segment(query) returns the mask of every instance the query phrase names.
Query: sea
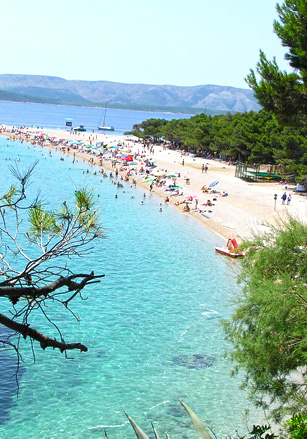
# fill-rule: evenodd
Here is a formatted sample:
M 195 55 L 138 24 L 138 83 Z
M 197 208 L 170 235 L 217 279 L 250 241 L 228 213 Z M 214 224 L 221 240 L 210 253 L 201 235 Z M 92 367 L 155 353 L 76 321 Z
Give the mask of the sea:
M 237 433 L 246 434 L 247 427 L 259 422 L 259 416 L 240 387 L 242 377 L 230 377 L 232 366 L 225 355 L 231 347 L 225 340 L 220 320 L 231 316 L 234 300 L 240 292 L 236 279 L 240 267 L 236 261 L 230 261 L 214 252 L 214 246 L 223 244 L 223 240 L 198 222 L 192 215 L 185 216 L 170 206 L 164 206 L 160 213 L 160 200 L 150 193 L 144 199 L 142 190 L 127 183 L 120 189 L 108 178 L 101 179 L 90 164 L 37 146 L 0 137 L 1 194 L 15 181 L 11 171 L 12 166 L 23 172 L 37 160 L 28 191 L 29 200 L 39 192 L 46 207 L 53 210 L 64 201 L 71 204 L 76 187 L 86 186 L 92 190 L 100 212 L 105 238 L 96 243 L 87 256 L 66 261 L 73 270 L 105 275 L 98 284 L 90 285 L 71 304 L 74 315 L 55 303 L 50 303 L 44 311 L 59 326 L 66 343 L 81 342 L 88 347 L 88 352 L 70 351 L 67 356 L 49 348 L 44 351 L 27 340 L 20 340 L 21 361 L 18 377 L 19 391 L 14 376 L 16 369 L 16 357 L 13 351 L 0 351 L 0 439 L 93 439 L 107 437 L 111 439 L 127 439 L 135 437 L 125 412 L 152 438 L 152 422 L 162 438 L 166 431 L 172 439 L 179 438 L 192 439 L 197 435 L 179 400 L 188 404 L 219 439 Z M 66 117 L 94 131 L 102 109 L 76 107 L 0 102 L 0 124 L 64 129 Z M 107 122 L 115 127 L 117 135 L 130 130 L 134 124 L 152 117 L 169 119 L 190 116 L 115 110 L 109 109 Z M 33 315 L 33 327 L 54 335 L 54 329 L 40 313 Z M 0 312 L 7 313 L 10 305 L 3 298 L 0 303 Z
M 0 124 L 12 126 L 21 126 L 56 129 L 71 129 L 66 126 L 67 118 L 74 128 L 83 125 L 88 133 L 97 132 L 102 132 L 97 129 L 105 115 L 105 109 L 92 107 L 65 106 L 55 105 L 8 102 L 0 101 Z M 140 123 L 151 118 L 165 119 L 168 120 L 184 118 L 190 118 L 191 114 L 157 113 L 141 111 L 135 111 L 108 109 L 106 114 L 105 125 L 114 127 L 114 131 L 109 134 L 121 135 L 133 129 L 133 125 Z

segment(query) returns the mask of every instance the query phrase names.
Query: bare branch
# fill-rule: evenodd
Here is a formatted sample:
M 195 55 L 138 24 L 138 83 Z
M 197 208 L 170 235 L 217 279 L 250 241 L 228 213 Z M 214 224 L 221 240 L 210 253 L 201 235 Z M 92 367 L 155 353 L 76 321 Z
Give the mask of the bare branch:
M 0 314 L 0 324 L 2 324 L 14 331 L 21 334 L 25 338 L 29 337 L 39 342 L 41 347 L 43 350 L 49 347 L 56 348 L 63 352 L 69 350 L 78 349 L 83 352 L 87 352 L 87 347 L 80 343 L 76 343 L 68 344 L 63 341 L 61 342 L 58 341 L 45 336 L 41 333 L 36 330 L 31 328 L 27 325 L 21 324 L 10 319 L 2 314 Z
M 68 277 L 61 277 L 57 279 L 53 282 L 47 285 L 40 287 L 28 286 L 30 287 L 17 287 L 5 286 L 10 284 L 10 281 L 5 281 L 0 284 L 0 297 L 6 297 L 12 299 L 18 299 L 22 297 L 35 298 L 43 296 L 46 297 L 51 293 L 65 286 L 69 289 L 66 291 L 81 291 L 87 284 L 92 283 L 93 280 L 104 277 L 106 275 L 96 275 L 92 272 L 91 274 L 78 274 L 72 275 Z M 74 280 L 78 278 L 83 279 L 79 283 Z

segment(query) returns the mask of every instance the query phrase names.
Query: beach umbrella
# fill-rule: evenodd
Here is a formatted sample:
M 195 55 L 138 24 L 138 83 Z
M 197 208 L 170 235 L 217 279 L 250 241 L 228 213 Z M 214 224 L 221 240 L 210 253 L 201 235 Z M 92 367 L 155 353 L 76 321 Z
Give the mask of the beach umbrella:
M 174 178 L 178 177 L 174 174 L 171 174 L 167 176 L 170 178 Z
M 210 183 L 209 186 L 209 187 L 213 187 L 217 185 L 219 182 L 220 181 L 214 181 Z
M 133 160 L 133 158 L 129 155 L 125 157 L 123 157 L 123 160 L 126 160 L 128 162 L 132 162 Z

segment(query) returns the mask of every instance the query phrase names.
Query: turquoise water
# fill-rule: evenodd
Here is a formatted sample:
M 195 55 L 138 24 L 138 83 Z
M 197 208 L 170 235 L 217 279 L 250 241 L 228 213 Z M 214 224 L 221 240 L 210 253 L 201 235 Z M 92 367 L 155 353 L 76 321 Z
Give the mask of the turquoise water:
M 149 194 L 141 206 L 143 191 L 128 185 L 119 190 L 110 180 L 93 175 L 95 169 L 80 161 L 73 164 L 68 156 L 63 162 L 59 153 L 49 154 L 47 150 L 0 138 L 1 190 L 12 180 L 7 168 L 18 157 L 18 167 L 24 169 L 38 157 L 39 162 L 32 180 L 31 192 L 40 189 L 45 199 L 54 205 L 71 198 L 75 185 L 84 183 L 93 187 L 102 211 L 102 221 L 108 238 L 99 242 L 88 257 L 71 262 L 80 271 L 94 271 L 105 275 L 101 283 L 88 287 L 84 293 L 85 301 L 76 300 L 72 308 L 81 319 L 79 323 L 61 308 L 49 310 L 61 327 L 66 342 L 82 342 L 90 348 L 87 353 L 71 352 L 68 359 L 58 352 L 36 348 L 34 363 L 27 341 L 23 342 L 23 363 L 19 379 L 20 389 L 19 398 L 10 375 L 14 369 L 12 353 L 1 354 L 0 437 L 14 439 L 86 439 L 104 437 L 104 428 L 111 439 L 133 438 L 134 434 L 123 412 L 127 412 L 149 435 L 152 421 L 162 436 L 166 430 L 171 438 L 196 438 L 188 417 L 181 409 L 178 398 L 190 405 L 203 421 L 221 437 L 238 429 L 245 433 L 244 409 L 249 407 L 243 392 L 238 389 L 239 381 L 229 377 L 231 367 L 223 355 L 227 348 L 220 325 L 220 319 L 231 315 L 230 301 L 238 292 L 233 268 L 236 261 L 229 261 L 214 253 L 214 246 L 221 244 L 221 240 L 191 217 L 183 215 L 170 206 L 163 206 L 163 213 L 159 212 L 160 200 Z M 39 330 L 47 324 L 38 316 L 35 322 Z M 7 305 L 3 299 L 0 305 L 4 312 Z M 258 420 L 250 419 L 250 425 Z

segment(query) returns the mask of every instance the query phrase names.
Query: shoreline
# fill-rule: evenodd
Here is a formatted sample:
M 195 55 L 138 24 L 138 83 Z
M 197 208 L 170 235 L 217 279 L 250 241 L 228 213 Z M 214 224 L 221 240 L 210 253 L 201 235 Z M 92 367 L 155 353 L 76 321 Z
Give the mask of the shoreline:
M 129 184 L 133 183 L 157 196 L 162 200 L 162 213 L 166 203 L 180 211 L 185 215 L 191 215 L 209 229 L 224 239 L 234 238 L 239 241 L 251 238 L 253 234 L 261 233 L 268 230 L 267 224 L 274 225 L 279 221 L 287 219 L 290 215 L 306 223 L 307 217 L 307 197 L 293 191 L 295 185 L 285 186 L 275 182 L 253 183 L 247 182 L 235 177 L 235 166 L 221 161 L 195 157 L 191 155 L 184 155 L 181 151 L 167 149 L 161 145 L 154 145 L 144 148 L 142 143 L 138 142 L 134 139 L 112 134 L 78 133 L 56 129 L 19 128 L 12 132 L 12 127 L 2 127 L 0 134 L 7 137 L 30 143 L 34 142 L 40 146 L 66 154 L 89 163 L 101 170 L 113 173 L 117 182 L 123 180 L 123 184 Z M 73 142 L 62 144 L 70 139 L 76 142 L 82 141 L 85 145 L 90 144 L 95 148 L 97 143 L 116 147 L 119 142 L 122 146 L 117 151 L 124 151 L 136 158 L 133 165 L 112 164 L 111 154 L 101 162 L 99 156 L 92 155 L 89 151 L 95 151 L 85 147 L 83 152 L 74 148 Z M 174 182 L 179 186 L 179 195 L 171 194 L 165 185 L 161 186 L 150 181 L 145 182 L 146 178 L 162 180 L 168 185 Z M 147 160 L 155 162 L 155 167 L 150 170 L 151 174 L 140 174 L 141 168 L 148 169 L 145 165 Z M 289 205 L 282 203 L 281 197 L 284 192 L 293 196 Z M 205 192 L 201 189 L 215 181 L 219 181 L 211 190 L 217 192 Z M 187 203 L 191 212 L 183 212 L 183 208 Z M 208 171 L 202 170 L 202 166 L 208 166 Z M 208 199 L 213 205 L 206 206 Z M 115 176 L 116 167 L 118 171 L 118 177 Z M 174 176 L 164 178 L 165 174 Z M 276 193 L 277 200 L 273 201 Z M 113 156 L 117 150 L 113 149 Z M 224 192 L 228 196 L 221 196 Z M 170 201 L 165 201 L 167 196 Z M 61 142 L 56 141 L 63 138 Z

